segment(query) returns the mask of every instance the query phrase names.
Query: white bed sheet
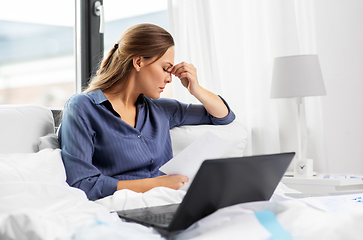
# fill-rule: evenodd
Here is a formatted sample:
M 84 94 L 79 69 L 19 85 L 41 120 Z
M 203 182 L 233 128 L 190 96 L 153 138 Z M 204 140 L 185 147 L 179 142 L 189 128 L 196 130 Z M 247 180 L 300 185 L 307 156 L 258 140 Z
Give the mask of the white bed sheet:
M 6 240 L 10 239 L 19 240 L 25 239 L 36 240 L 73 239 L 79 233 L 79 229 L 103 222 L 114 223 L 115 226 L 109 228 L 125 236 L 126 232 L 121 231 L 122 227 L 114 227 L 118 225 L 127 226 L 132 225 L 128 229 L 136 228 L 135 232 L 141 235 L 147 234 L 151 236 L 155 235 L 160 240 L 160 236 L 151 229 L 134 224 L 123 223 L 115 214 L 111 214 L 109 209 L 100 204 L 88 200 L 84 192 L 78 189 L 70 187 L 65 181 L 66 177 L 60 154 L 60 150 L 45 149 L 37 153 L 7 154 L 0 154 L 0 240 Z M 94 234 L 94 236 L 100 237 L 100 235 Z M 139 235 L 133 234 L 134 237 Z
M 49 240 L 58 239 L 63 240 L 88 239 L 163 239 L 156 231 L 138 224 L 124 222 L 114 213 L 110 211 L 140 207 L 162 205 L 181 202 L 186 192 L 163 188 L 155 188 L 143 194 L 125 190 L 117 191 L 113 195 L 94 202 L 88 200 L 85 194 L 81 190 L 67 186 L 59 150 L 46 149 L 34 154 L 0 155 L 0 240 L 14 239 Z M 284 192 L 295 192 L 280 183 L 271 201 L 242 204 L 222 209 L 199 221 L 174 238 L 179 240 L 190 239 L 199 240 L 206 239 L 210 240 L 217 239 L 301 239 L 360 239 L 363 234 L 361 227 L 363 223 L 363 204 L 352 200 L 353 196 L 335 198 L 337 199 L 318 198 L 299 200 L 292 200 L 285 197 Z M 266 211 L 272 214 L 273 218 L 271 223 L 275 223 L 275 228 L 270 227 L 258 217 L 257 213 Z M 284 238 L 277 238 L 276 226 L 285 233 Z

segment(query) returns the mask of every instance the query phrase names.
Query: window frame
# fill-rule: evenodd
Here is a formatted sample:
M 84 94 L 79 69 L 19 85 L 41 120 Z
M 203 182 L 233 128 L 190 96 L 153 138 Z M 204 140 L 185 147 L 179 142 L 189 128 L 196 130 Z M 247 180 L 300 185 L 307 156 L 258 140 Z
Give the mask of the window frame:
M 88 85 L 90 78 L 95 75 L 103 56 L 104 46 L 104 34 L 99 32 L 101 17 L 94 14 L 95 3 L 98 1 L 103 5 L 103 0 L 76 0 L 75 3 L 75 26 L 74 30 L 75 42 L 76 74 L 76 78 L 75 87 L 76 93 L 82 92 Z

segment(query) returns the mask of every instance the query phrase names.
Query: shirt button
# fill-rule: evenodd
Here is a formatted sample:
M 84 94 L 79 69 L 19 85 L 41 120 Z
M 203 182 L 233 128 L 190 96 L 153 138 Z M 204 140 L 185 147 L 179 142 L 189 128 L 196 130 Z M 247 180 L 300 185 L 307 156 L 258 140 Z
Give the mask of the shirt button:
M 141 135 L 136 136 L 140 139 L 141 137 Z
M 153 163 L 153 159 L 151 159 L 150 161 L 151 165 Z

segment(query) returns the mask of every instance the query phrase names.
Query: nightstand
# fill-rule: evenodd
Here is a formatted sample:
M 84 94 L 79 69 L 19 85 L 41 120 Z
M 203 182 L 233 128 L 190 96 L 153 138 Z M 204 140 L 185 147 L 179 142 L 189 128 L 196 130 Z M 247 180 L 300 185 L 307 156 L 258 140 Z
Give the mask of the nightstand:
M 288 187 L 294 189 L 303 193 L 325 193 L 344 192 L 363 191 L 363 182 L 362 178 L 327 179 L 323 179 L 315 177 L 309 178 L 284 177 L 283 177 L 284 178 L 280 181 Z

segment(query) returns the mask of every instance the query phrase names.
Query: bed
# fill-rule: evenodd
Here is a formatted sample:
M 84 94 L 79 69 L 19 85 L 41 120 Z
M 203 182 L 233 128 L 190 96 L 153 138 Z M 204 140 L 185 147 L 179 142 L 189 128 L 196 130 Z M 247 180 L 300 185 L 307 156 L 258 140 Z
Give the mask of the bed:
M 185 194 L 184 190 L 174 190 L 166 188 L 156 188 L 144 193 L 137 193 L 127 190 L 117 191 L 111 196 L 95 201 L 89 201 L 82 190 L 70 187 L 66 182 L 66 177 L 55 132 L 54 118 L 51 109 L 36 105 L 1 105 L 0 111 L 0 239 L 35 239 L 39 240 L 102 239 L 164 239 L 161 235 L 153 229 L 134 223 L 123 222 L 113 211 L 141 207 L 162 205 L 181 202 Z M 298 192 L 280 183 L 270 201 L 241 204 L 221 209 L 196 223 L 172 238 L 177 239 L 330 239 L 360 239 L 363 234 L 361 227 L 363 223 L 363 205 L 360 201 L 360 194 L 331 197 L 292 199 L 284 194 Z M 223 139 L 237 141 L 238 145 L 224 157 L 241 156 L 247 144 L 247 131 L 241 123 L 236 121 L 226 126 L 185 126 L 171 130 L 174 155 L 179 152 L 206 131 L 211 131 Z

